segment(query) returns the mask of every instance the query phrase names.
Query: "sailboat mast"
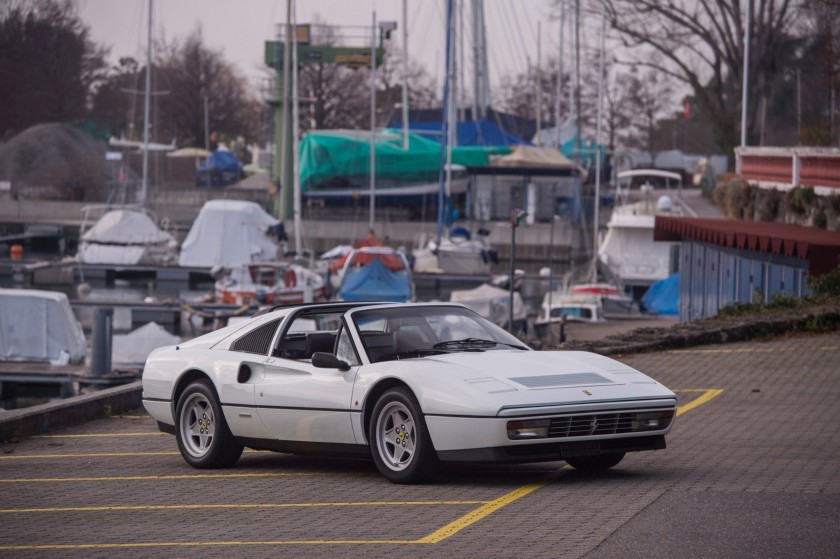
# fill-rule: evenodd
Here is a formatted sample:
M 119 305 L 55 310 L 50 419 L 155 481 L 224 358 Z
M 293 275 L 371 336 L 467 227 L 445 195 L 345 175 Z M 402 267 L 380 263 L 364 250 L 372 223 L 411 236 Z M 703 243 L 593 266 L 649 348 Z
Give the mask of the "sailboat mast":
M 147 46 L 144 105 L 143 158 L 142 180 L 140 198 L 139 202 L 143 205 L 147 204 L 148 177 L 149 128 L 150 116 L 151 81 L 152 49 L 151 43 L 152 39 L 153 11 L 153 0 L 149 0 L 148 11 Z
M 402 99 L 402 113 L 403 135 L 403 150 L 409 150 L 409 106 L 408 83 L 408 33 L 407 10 L 407 0 L 402 0 L 402 7 L 403 33 L 403 76 Z
M 369 188 L 369 231 L 374 232 L 375 212 L 375 171 L 376 163 L 375 144 L 376 90 L 375 86 L 376 74 L 376 13 L 374 10 L 372 15 L 371 38 L 371 65 L 370 88 L 370 149 L 369 154 L 370 164 L 369 173 L 370 177 Z
M 484 23 L 483 0 L 472 0 L 473 54 L 473 116 L 472 120 L 477 121 L 484 117 L 490 102 L 486 34 Z
M 560 135 L 560 131 L 562 120 L 561 114 L 562 110 L 562 91 L 563 69 L 564 26 L 565 22 L 565 0 L 560 0 L 559 33 L 558 69 L 556 86 L 555 111 L 555 123 L 554 146 L 557 149 L 561 149 Z
M 301 202 L 301 192 L 299 162 L 299 102 L 298 79 L 298 62 L 296 12 L 296 3 L 292 0 L 292 20 L 295 31 L 292 37 L 292 119 L 293 175 L 293 206 L 295 249 L 296 255 L 300 255 L 302 251 Z
M 536 91 L 536 132 L 537 146 L 542 148 L 542 140 L 541 136 L 542 128 L 542 83 L 541 60 L 541 22 L 537 21 L 537 46 Z
M 604 99 L 605 45 L 606 23 L 606 5 L 602 1 L 601 20 L 600 51 L 599 68 L 599 82 L 596 130 L 596 144 L 595 163 L 596 167 L 594 208 L 593 243 L 592 281 L 597 283 L 597 264 L 600 198 L 601 174 L 601 167 L 602 123 L 603 107 Z
M 448 167 L 446 163 L 449 157 L 450 113 L 452 101 L 451 96 L 452 66 L 453 24 L 454 0 L 447 0 L 447 6 L 446 21 L 447 25 L 446 36 L 445 73 L 444 92 L 443 97 L 441 151 L 439 174 L 439 182 L 437 222 L 437 240 L 439 245 L 443 233 L 445 205 L 444 192 L 448 175 L 447 171 Z
M 574 96 L 576 139 L 576 144 L 578 157 L 581 158 L 581 99 L 580 90 L 581 86 L 580 57 L 580 0 L 574 0 L 574 20 L 573 27 L 575 35 L 574 38 Z

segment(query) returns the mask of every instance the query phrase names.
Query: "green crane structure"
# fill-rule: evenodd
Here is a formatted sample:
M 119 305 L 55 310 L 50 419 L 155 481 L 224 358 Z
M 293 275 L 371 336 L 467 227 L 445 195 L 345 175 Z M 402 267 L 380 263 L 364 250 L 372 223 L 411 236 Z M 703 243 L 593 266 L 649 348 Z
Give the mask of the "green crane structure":
M 274 204 L 274 215 L 280 219 L 291 219 L 293 215 L 294 194 L 293 189 L 294 180 L 293 157 L 294 143 L 292 109 L 293 98 L 291 72 L 293 71 L 290 50 L 296 47 L 298 64 L 337 64 L 353 68 L 371 68 L 373 64 L 381 66 L 384 56 L 384 40 L 389 37 L 395 26 L 380 25 L 375 29 L 379 32 L 376 48 L 371 48 L 370 27 L 360 28 L 368 33 L 366 38 L 362 32 L 355 36 L 337 34 L 334 27 L 329 27 L 324 33 L 314 33 L 320 26 L 308 24 L 293 25 L 287 24 L 279 26 L 278 40 L 265 42 L 265 63 L 276 70 L 277 76 L 273 97 L 266 101 L 274 108 L 275 120 L 275 153 L 272 178 L 277 187 Z M 317 44 L 316 36 L 328 37 L 323 44 Z M 340 44 L 357 42 L 357 45 Z M 293 28 L 295 33 L 294 40 L 291 34 Z

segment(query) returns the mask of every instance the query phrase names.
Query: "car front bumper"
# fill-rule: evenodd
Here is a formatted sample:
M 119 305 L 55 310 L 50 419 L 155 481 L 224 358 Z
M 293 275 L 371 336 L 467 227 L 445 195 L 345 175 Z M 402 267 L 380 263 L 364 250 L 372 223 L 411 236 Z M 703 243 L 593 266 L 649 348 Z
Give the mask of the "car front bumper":
M 489 462 L 508 463 L 553 461 L 562 460 L 566 458 L 662 449 L 666 449 L 665 436 L 661 435 L 636 436 L 621 438 L 593 440 L 573 441 L 568 440 L 560 442 L 553 441 L 524 445 L 442 451 L 438 451 L 438 458 L 443 461 L 464 462 Z

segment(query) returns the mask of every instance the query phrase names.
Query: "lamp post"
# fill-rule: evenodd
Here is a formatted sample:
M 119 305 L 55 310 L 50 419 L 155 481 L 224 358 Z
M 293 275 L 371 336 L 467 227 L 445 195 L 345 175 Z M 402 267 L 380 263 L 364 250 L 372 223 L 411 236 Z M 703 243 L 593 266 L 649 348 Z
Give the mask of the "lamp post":
M 547 316 L 547 320 L 549 335 L 549 340 L 553 343 L 553 331 L 551 323 L 552 314 L 553 292 L 554 272 L 553 268 L 554 264 L 553 254 L 554 248 L 554 235 L 555 221 L 557 217 L 556 212 L 556 193 L 555 184 L 552 184 L 552 208 L 550 220 L 549 268 L 548 304 Z
M 509 332 L 514 335 L 513 316 L 514 290 L 515 263 L 516 229 L 521 222 L 528 214 L 524 211 L 518 208 L 513 208 L 511 214 L 511 244 L 509 282 Z

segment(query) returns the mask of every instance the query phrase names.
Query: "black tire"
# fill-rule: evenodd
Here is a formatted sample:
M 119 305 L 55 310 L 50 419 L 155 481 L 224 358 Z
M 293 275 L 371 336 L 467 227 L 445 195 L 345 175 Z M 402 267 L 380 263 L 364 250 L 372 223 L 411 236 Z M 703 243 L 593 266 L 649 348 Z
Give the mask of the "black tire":
M 187 386 L 179 399 L 176 410 L 176 436 L 179 449 L 185 461 L 195 468 L 206 469 L 223 468 L 231 466 L 237 461 L 243 452 L 244 446 L 234 438 L 226 422 L 216 394 L 210 381 L 205 379 L 196 381 Z
M 584 472 L 596 472 L 605 470 L 616 466 L 624 457 L 626 453 L 613 453 L 594 456 L 585 456 L 565 459 L 566 462 L 577 470 Z
M 378 400 L 374 406 L 368 433 L 373 458 L 380 473 L 391 482 L 399 484 L 411 484 L 425 482 L 433 476 L 439 463 L 420 406 L 413 394 L 406 388 L 400 387 L 388 390 Z

